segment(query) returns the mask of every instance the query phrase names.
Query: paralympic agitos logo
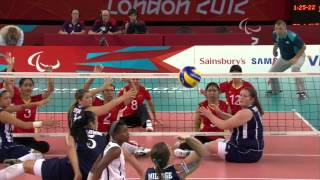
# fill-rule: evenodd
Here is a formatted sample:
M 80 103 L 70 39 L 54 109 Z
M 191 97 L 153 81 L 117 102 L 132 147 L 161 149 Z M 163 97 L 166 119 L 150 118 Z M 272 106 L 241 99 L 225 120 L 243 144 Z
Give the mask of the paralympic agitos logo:
M 41 72 L 45 72 L 45 68 L 51 65 L 41 63 L 40 60 L 40 54 L 44 52 L 42 51 L 39 52 L 37 52 L 31 55 L 28 59 L 28 64 L 31 66 L 35 66 L 38 71 Z M 57 63 L 54 65 L 52 65 L 52 69 L 56 69 L 60 67 L 60 62 L 57 58 Z M 34 65 L 34 61 L 33 61 L 36 56 L 35 64 Z

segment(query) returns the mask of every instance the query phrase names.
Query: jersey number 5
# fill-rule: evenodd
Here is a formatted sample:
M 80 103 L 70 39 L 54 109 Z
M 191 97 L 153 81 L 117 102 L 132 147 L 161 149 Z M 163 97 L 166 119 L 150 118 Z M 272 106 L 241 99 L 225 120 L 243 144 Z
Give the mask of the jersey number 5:
M 87 147 L 91 149 L 94 149 L 97 145 L 96 141 L 93 139 L 88 138 Z

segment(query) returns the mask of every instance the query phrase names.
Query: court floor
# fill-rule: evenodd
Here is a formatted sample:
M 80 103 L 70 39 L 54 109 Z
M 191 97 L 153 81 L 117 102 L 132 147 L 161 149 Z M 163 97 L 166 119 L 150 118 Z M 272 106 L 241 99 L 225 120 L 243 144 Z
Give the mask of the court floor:
M 320 179 L 320 136 L 303 136 L 265 136 L 265 149 L 263 159 L 257 163 L 247 164 L 228 163 L 213 155 L 205 157 L 200 166 L 188 179 L 232 179 L 236 180 L 241 179 L 247 180 L 255 179 L 259 180 L 272 179 L 303 179 L 307 180 L 316 179 Z M 311 132 L 317 130 L 297 112 L 266 112 L 263 117 L 265 131 L 286 131 L 284 132 L 297 131 Z M 171 131 L 192 131 L 193 123 L 194 113 L 160 112 L 157 115 L 163 120 L 164 126 L 160 127 L 154 127 L 157 132 Z M 46 158 L 66 156 L 66 148 L 64 138 L 60 137 L 40 138 L 48 141 L 51 146 L 50 152 L 46 154 Z M 173 146 L 177 137 L 171 136 L 134 136 L 130 139 L 136 141 L 142 146 L 151 148 L 153 144 L 160 141 L 164 141 Z M 140 178 L 130 165 L 126 166 L 127 179 L 136 179 Z M 150 158 L 146 157 L 138 159 L 142 168 L 146 169 L 152 165 Z M 66 113 L 54 113 L 53 116 L 61 118 L 63 126 L 66 127 Z M 25 175 L 15 179 L 19 180 L 42 179 L 31 175 Z M 58 128 L 60 129 L 44 130 L 47 132 L 66 132 L 64 128 Z M 141 128 L 130 129 L 130 132 L 145 131 Z M 171 161 L 173 163 L 181 160 L 172 156 Z
M 265 149 L 263 158 L 257 163 L 247 164 L 227 163 L 214 156 L 205 157 L 200 166 L 188 179 L 225 179 L 236 180 L 240 179 L 247 180 L 255 179 L 259 180 L 276 179 L 309 180 L 320 179 L 320 136 L 293 137 L 293 136 L 270 136 L 265 138 Z M 176 138 L 168 136 L 155 137 L 149 136 L 151 137 L 133 137 L 132 139 L 147 147 L 151 147 L 155 142 L 164 141 L 172 145 L 174 144 Z M 49 158 L 55 156 L 64 156 L 66 151 L 65 152 L 64 139 L 62 138 L 51 138 L 47 140 L 50 142 L 52 148 L 46 157 Z M 126 170 L 128 179 L 139 179 L 137 174 L 130 165 L 127 165 Z M 141 162 L 141 166 L 145 169 L 153 165 L 149 157 L 139 158 L 138 161 Z M 33 179 L 37 180 L 41 178 L 30 175 L 25 175 L 15 179 L 18 180 L 28 180 Z M 176 162 L 180 160 L 172 157 L 171 162 Z

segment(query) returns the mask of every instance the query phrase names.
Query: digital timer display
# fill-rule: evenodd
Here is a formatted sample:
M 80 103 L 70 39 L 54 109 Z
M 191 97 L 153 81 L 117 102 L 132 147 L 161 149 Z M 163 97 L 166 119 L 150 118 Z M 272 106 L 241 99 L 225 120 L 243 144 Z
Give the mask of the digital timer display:
M 294 23 L 319 23 L 320 21 L 320 0 L 293 0 L 291 17 L 291 21 Z

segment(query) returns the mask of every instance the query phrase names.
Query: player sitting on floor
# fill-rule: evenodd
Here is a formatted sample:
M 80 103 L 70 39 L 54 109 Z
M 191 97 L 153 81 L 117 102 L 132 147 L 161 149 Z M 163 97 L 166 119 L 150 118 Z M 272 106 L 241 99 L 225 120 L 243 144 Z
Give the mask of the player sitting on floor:
M 230 116 L 228 117 L 224 117 L 225 120 L 222 119 L 213 114 L 209 108 L 201 107 L 199 110 L 200 115 L 206 117 L 214 124 L 221 129 L 230 130 L 232 129 L 232 133 L 231 137 L 229 141 L 225 140 L 221 141 L 222 140 L 211 141 L 205 145 L 208 152 L 212 154 L 216 154 L 223 159 L 229 162 L 250 163 L 259 161 L 262 157 L 264 145 L 263 134 L 263 130 L 262 119 L 263 111 L 257 96 L 257 93 L 255 89 L 246 87 L 240 93 L 239 103 L 242 109 L 232 116 L 230 115 L 224 114 L 224 116 Z
M 185 143 L 189 145 L 193 151 L 188 157 L 179 163 L 173 164 L 169 164 L 170 155 L 170 151 L 168 146 L 165 142 L 161 142 L 154 145 L 151 151 L 151 159 L 154 164 L 154 167 L 148 168 L 145 174 L 145 180 L 179 180 L 184 179 L 194 171 L 197 169 L 205 153 L 205 150 L 201 142 L 194 138 L 190 137 L 185 138 L 179 137 L 178 140 L 182 141 L 181 144 Z
M 0 171 L 0 180 L 7 180 L 12 179 L 25 173 L 36 175 L 41 177 L 46 180 L 64 180 L 77 179 L 75 180 L 87 179 L 88 174 L 92 166 L 96 160 L 98 156 L 102 153 L 107 144 L 106 138 L 102 133 L 97 131 L 97 123 L 96 116 L 93 112 L 89 111 L 83 111 L 79 114 L 79 118 L 74 121 L 72 126 L 70 130 L 70 134 L 66 135 L 67 155 L 66 157 L 62 158 L 40 159 L 35 161 L 33 160 L 26 161 L 23 163 L 16 164 L 6 168 L 6 169 Z
M 149 92 L 145 87 L 140 84 L 139 79 L 129 79 L 128 81 L 128 85 L 122 89 L 120 90 L 119 95 L 120 97 L 122 95 L 124 91 L 129 91 L 130 89 L 134 89 L 137 93 L 136 97 L 129 103 L 126 105 L 125 109 L 122 114 L 122 117 L 120 117 L 120 120 L 124 121 L 129 127 L 141 126 L 147 130 L 145 131 L 154 131 L 153 127 L 152 122 L 147 109 L 146 105 L 144 104 L 144 100 L 146 99 L 150 109 L 151 109 L 153 116 L 155 122 L 158 122 L 156 118 L 155 109 L 154 105 L 151 99 L 151 96 Z
M 202 101 L 199 105 L 197 109 L 197 112 L 201 107 L 208 108 L 209 108 L 213 114 L 217 115 L 219 117 L 221 111 L 226 112 L 227 112 L 227 105 L 224 101 L 220 100 L 219 99 L 220 90 L 218 84 L 213 82 L 211 82 L 206 85 L 205 92 L 206 100 Z M 200 115 L 200 114 L 196 113 L 195 118 L 195 127 L 196 131 L 205 132 L 223 132 L 225 131 L 217 127 L 206 117 Z M 185 143 L 183 144 L 176 143 L 178 144 L 174 145 L 178 147 L 174 151 L 174 155 L 178 157 L 185 157 L 190 154 L 192 148 Z M 219 136 L 195 136 L 198 140 L 204 144 L 217 139 L 220 138 L 224 139 L 224 138 L 223 134 Z M 219 109 L 220 110 L 216 112 L 215 109 Z M 214 109 L 213 106 L 217 107 Z
M 101 106 L 108 103 L 114 99 L 115 99 L 115 87 L 112 83 L 111 80 L 106 80 L 102 86 L 101 87 L 90 90 L 90 94 L 92 95 L 93 99 L 93 106 Z M 124 104 L 129 102 L 124 102 L 113 108 L 111 110 L 104 114 L 100 116 L 98 116 L 98 131 L 103 132 L 108 132 L 112 123 L 118 120 L 121 113 L 121 111 L 125 106 Z M 139 146 L 137 142 L 132 141 L 128 142 L 123 142 L 122 147 L 132 154 L 136 155 L 137 156 L 143 156 L 149 154 L 150 150 L 150 149 Z M 93 78 L 87 80 L 84 86 L 84 89 L 89 89 L 94 80 Z M 94 72 L 99 73 L 97 72 L 102 72 L 103 68 L 102 66 L 97 66 L 94 68 Z M 100 98 L 95 95 L 99 93 L 102 93 L 103 97 L 103 99 Z
M 9 93 L 6 89 L 2 88 L 0 91 L 0 150 L 0 162 L 2 162 L 10 164 L 14 159 L 19 159 L 17 160 L 23 161 L 31 159 L 37 159 L 42 157 L 41 153 L 23 145 L 20 145 L 13 142 L 12 131 L 12 126 L 23 128 L 27 129 L 38 128 L 42 126 L 54 126 L 57 122 L 52 120 L 43 121 L 29 122 L 25 122 L 19 119 L 12 116 L 9 112 L 13 112 L 20 111 L 25 108 L 30 108 L 34 106 L 38 106 L 48 103 L 47 99 L 41 101 L 29 103 L 21 105 L 15 106 L 10 106 L 11 102 L 11 97 Z
M 34 82 L 32 78 L 22 78 L 19 82 L 20 94 L 18 94 L 14 93 L 13 88 L 12 86 L 11 94 L 13 94 L 12 99 L 13 104 L 17 105 L 24 104 L 30 102 L 34 102 L 49 98 L 52 93 L 54 89 L 53 79 L 48 79 L 48 85 L 47 90 L 43 91 L 41 94 L 33 95 L 32 94 L 34 86 Z M 49 151 L 49 144 L 45 141 L 38 141 L 34 138 L 30 137 L 21 137 L 17 138 L 13 138 L 15 143 L 24 145 L 36 150 L 40 151 L 41 153 L 45 153 Z M 16 117 L 24 121 L 29 122 L 34 122 L 36 118 L 37 111 L 37 107 L 35 105 L 35 107 L 24 109 L 16 113 Z M 34 133 L 36 129 L 24 129 L 16 127 L 14 129 L 14 133 Z M 53 69 L 49 67 L 47 70 L 49 72 Z
M 89 175 L 88 180 L 100 180 L 98 179 L 105 180 L 111 179 L 118 180 L 126 178 L 125 167 L 125 162 L 129 162 L 137 172 L 142 179 L 143 173 L 141 166 L 134 157 L 121 147 L 124 142 L 128 142 L 129 138 L 128 127 L 121 121 L 117 121 L 112 124 L 110 129 L 109 134 L 111 138 L 103 153 L 103 157 L 97 160 L 91 170 Z

